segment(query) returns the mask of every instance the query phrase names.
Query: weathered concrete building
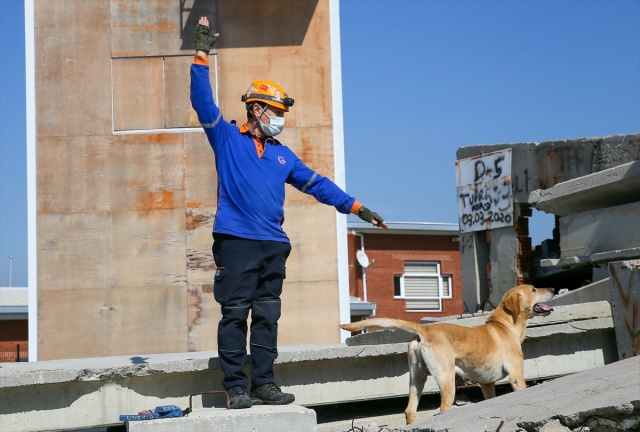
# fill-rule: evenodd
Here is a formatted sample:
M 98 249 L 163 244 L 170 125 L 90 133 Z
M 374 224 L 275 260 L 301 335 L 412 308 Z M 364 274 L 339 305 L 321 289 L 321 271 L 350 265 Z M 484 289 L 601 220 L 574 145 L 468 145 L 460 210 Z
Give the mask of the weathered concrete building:
M 460 243 L 462 274 L 465 302 L 468 308 L 482 307 L 487 301 L 496 305 L 507 290 L 518 283 L 528 282 L 552 284 L 548 273 L 534 272 L 535 258 L 529 235 L 529 218 L 534 207 L 560 216 L 568 213 L 537 204 L 541 194 L 562 183 L 574 180 L 572 188 L 575 192 L 592 187 L 583 177 L 640 160 L 640 134 L 596 138 L 586 138 L 538 143 L 503 144 L 462 147 L 456 153 L 457 159 L 478 158 L 491 153 L 506 150 L 511 150 L 511 174 L 509 188 L 513 201 L 513 221 L 511 225 L 462 233 Z M 591 210 L 604 207 L 621 205 L 640 201 L 639 195 L 635 192 L 640 178 L 636 168 L 622 174 L 612 174 L 619 182 L 608 192 L 601 193 L 599 198 L 590 197 Z M 604 275 L 594 277 L 591 266 L 586 272 L 554 272 L 553 279 L 561 285 L 552 285 L 560 288 L 578 288 L 586 281 L 601 279 Z M 553 254 L 560 255 L 560 225 L 559 220 L 548 244 L 543 245 L 550 250 L 539 252 L 548 256 L 537 255 L 537 262 L 542 258 L 554 258 Z M 638 226 L 623 224 L 617 227 L 626 234 L 620 235 L 632 243 Z M 564 241 L 580 238 L 587 242 L 589 236 L 577 230 L 565 229 Z M 565 197 L 561 201 L 570 208 L 575 208 L 569 213 L 577 213 L 586 210 Z M 572 254 L 565 242 L 565 254 Z M 618 241 L 620 248 L 629 248 Z M 606 247 L 614 248 L 610 241 Z
M 33 54 L 35 97 L 35 150 L 37 154 L 37 285 L 30 318 L 31 358 L 40 360 L 133 354 L 215 350 L 219 309 L 212 296 L 211 230 L 216 208 L 216 179 L 213 154 L 189 101 L 189 68 L 193 58 L 193 32 L 199 16 L 207 16 L 221 36 L 211 57 L 211 79 L 216 99 L 226 119 L 246 120 L 240 97 L 254 79 L 267 78 L 280 83 L 297 102 L 289 114 L 282 142 L 291 147 L 310 167 L 342 184 L 344 175 L 339 50 L 338 2 L 323 0 L 238 1 L 52 0 L 29 3 L 27 33 L 33 30 Z M 287 196 L 285 229 L 293 242 L 283 297 L 283 316 L 280 322 L 280 345 L 340 342 L 339 322 L 349 320 L 346 268 L 346 217 L 291 188 Z
M 474 158 L 479 161 L 484 155 L 507 150 L 511 153 L 510 177 L 506 186 L 513 199 L 513 224 L 495 228 L 488 224 L 482 229 L 461 233 L 462 282 L 464 289 L 465 304 L 481 308 L 487 304 L 496 305 L 506 290 L 518 283 L 527 282 L 535 285 L 569 289 L 572 294 L 555 304 L 570 304 L 606 300 L 612 304 L 620 359 L 640 354 L 640 324 L 637 318 L 637 309 L 640 302 L 640 185 L 640 134 L 632 134 L 549 142 L 465 147 L 458 150 L 457 159 Z M 556 225 L 548 240 L 533 250 L 527 227 L 534 208 L 555 215 Z

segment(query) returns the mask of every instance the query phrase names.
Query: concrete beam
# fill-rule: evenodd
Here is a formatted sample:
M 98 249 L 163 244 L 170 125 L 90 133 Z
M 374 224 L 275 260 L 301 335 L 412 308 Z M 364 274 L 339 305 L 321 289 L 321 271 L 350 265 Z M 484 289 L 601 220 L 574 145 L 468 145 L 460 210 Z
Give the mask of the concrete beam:
M 597 253 L 636 248 L 640 245 L 640 232 L 638 218 L 640 211 L 640 201 L 615 207 L 609 207 L 604 209 L 572 214 L 560 217 L 559 221 L 561 258 L 577 256 L 587 256 Z
M 570 304 L 597 302 L 605 301 L 609 302 L 611 298 L 609 286 L 609 279 L 606 278 L 566 293 L 557 295 L 546 304 L 551 306 L 572 305 Z
M 614 324 L 619 358 L 622 359 L 640 355 L 640 318 L 638 314 L 640 307 L 640 260 L 613 262 L 609 264 L 611 297 Z
M 627 204 L 637 201 L 640 194 L 640 160 L 632 162 L 560 183 L 548 189 L 540 189 L 532 191 L 529 197 L 529 203 L 537 209 L 560 216 Z
M 626 249 L 601 252 L 586 256 L 572 256 L 559 259 L 544 259 L 540 260 L 541 267 L 567 267 L 584 266 L 594 264 L 599 264 L 640 258 L 640 247 L 636 247 Z

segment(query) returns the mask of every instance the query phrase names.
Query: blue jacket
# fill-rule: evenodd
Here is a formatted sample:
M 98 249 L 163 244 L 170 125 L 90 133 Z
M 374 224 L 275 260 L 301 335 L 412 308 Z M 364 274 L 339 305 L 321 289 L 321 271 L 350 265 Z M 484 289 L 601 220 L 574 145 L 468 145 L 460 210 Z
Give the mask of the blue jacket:
M 282 227 L 284 222 L 285 182 L 302 192 L 312 195 L 320 202 L 334 206 L 340 213 L 349 214 L 356 206 L 356 200 L 342 190 L 329 179 L 320 175 L 305 165 L 290 149 L 274 139 L 267 139 L 261 158 L 257 150 L 253 135 L 245 126 L 241 129 L 225 121 L 213 99 L 209 76 L 209 66 L 200 62 L 191 65 L 191 101 L 214 152 L 218 181 L 217 191 L 218 201 L 213 231 L 249 239 L 290 242 Z

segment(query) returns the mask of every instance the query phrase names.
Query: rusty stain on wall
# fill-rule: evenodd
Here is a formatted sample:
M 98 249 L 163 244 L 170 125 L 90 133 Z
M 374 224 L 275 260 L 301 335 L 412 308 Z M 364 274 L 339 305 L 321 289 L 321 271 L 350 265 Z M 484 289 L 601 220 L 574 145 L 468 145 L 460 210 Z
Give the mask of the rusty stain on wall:
M 214 302 L 213 295 L 213 284 L 203 284 L 197 285 L 189 284 L 187 288 L 188 299 L 187 346 L 188 351 L 192 352 L 204 349 L 216 349 L 211 336 L 215 331 L 215 326 L 211 325 L 211 321 L 218 321 L 212 315 L 212 307 Z
M 191 209 L 187 209 L 185 221 L 186 223 L 186 229 L 192 231 L 202 226 L 208 225 L 213 226 L 211 219 L 212 219 L 210 215 L 202 214 L 198 214 L 194 215 Z M 200 207 L 193 205 L 188 205 L 188 207 L 193 208 Z
M 176 206 L 174 202 L 174 191 L 162 190 L 160 191 L 151 191 L 139 197 L 136 208 L 140 210 L 174 209 Z
M 556 164 L 555 158 L 555 154 L 553 150 L 553 147 L 549 147 L 547 151 L 547 156 L 548 156 L 553 177 L 553 185 L 557 184 L 559 181 L 560 176 Z M 548 180 L 545 175 L 545 182 L 548 186 Z
M 182 144 L 185 137 L 181 134 L 163 133 L 145 133 L 141 134 L 126 134 L 118 135 L 118 142 L 127 145 L 163 144 L 172 144 L 170 145 Z

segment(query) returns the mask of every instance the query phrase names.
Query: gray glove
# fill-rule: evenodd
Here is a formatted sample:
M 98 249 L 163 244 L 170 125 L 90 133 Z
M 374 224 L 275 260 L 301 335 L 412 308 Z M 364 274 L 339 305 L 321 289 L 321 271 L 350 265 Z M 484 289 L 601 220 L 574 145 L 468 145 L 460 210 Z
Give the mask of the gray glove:
M 195 31 L 195 46 L 197 51 L 203 51 L 208 54 L 213 47 L 218 37 L 217 34 L 213 35 L 211 33 L 211 29 L 209 26 L 205 26 L 201 24 L 197 24 Z
M 364 206 L 362 206 L 358 214 L 358 217 L 366 222 L 370 223 L 374 220 L 376 221 L 378 225 L 380 225 L 384 222 L 382 218 L 375 212 L 373 212 Z

